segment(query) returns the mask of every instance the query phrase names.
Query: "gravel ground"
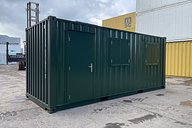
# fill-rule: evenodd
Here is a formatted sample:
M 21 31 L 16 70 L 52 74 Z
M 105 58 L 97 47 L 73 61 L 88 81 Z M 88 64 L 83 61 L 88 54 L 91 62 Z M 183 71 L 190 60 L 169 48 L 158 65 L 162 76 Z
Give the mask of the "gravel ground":
M 25 71 L 17 71 L 15 65 L 0 65 L 0 128 L 192 128 L 192 78 L 167 77 L 166 82 L 166 89 L 159 90 L 125 97 L 117 99 L 93 104 L 66 110 L 61 111 L 51 114 L 41 108 L 25 97 Z

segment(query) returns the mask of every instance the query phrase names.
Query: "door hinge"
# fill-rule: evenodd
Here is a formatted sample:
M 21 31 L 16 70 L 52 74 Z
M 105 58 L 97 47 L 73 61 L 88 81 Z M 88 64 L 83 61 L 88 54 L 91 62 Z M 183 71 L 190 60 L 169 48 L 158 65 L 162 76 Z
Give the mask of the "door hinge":
M 71 68 L 70 65 L 68 69 L 69 69 L 70 72 Z
M 68 98 L 69 98 L 70 101 L 71 97 L 70 94 Z

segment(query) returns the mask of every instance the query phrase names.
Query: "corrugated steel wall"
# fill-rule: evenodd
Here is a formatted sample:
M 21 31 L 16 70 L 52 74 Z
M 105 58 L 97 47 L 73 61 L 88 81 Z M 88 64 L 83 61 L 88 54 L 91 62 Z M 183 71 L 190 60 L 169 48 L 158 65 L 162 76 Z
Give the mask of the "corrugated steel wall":
M 135 32 L 136 26 L 136 14 L 134 11 L 133 13 L 129 13 L 124 15 L 119 16 L 108 19 L 102 21 L 102 26 L 116 29 L 124 30 L 128 31 Z
M 46 21 L 42 22 L 35 26 L 31 28 L 26 31 L 26 37 L 27 45 L 26 43 L 27 49 L 26 55 L 27 57 L 27 67 L 31 67 L 26 69 L 27 83 L 26 81 L 27 86 L 26 87 L 26 92 L 29 94 L 27 95 L 33 97 L 37 100 L 43 105 L 46 107 L 48 107 L 48 99 L 49 101 L 48 92 L 48 66 L 48 50 L 49 30 L 48 32 L 49 27 L 48 24 L 49 26 L 48 20 L 44 20 Z
M 137 0 L 136 3 L 136 8 L 137 12 L 144 12 L 148 11 L 152 9 L 158 9 L 159 7 L 162 8 L 160 7 L 172 6 L 177 5 L 179 2 L 179 4 L 183 4 L 192 1 L 190 0 Z
M 49 17 L 49 18 L 26 30 L 27 44 L 27 96 L 32 100 L 42 107 L 52 111 L 58 107 L 67 105 L 71 103 L 69 95 L 71 95 L 69 91 L 70 84 L 69 83 L 70 72 L 69 67 L 69 41 L 70 43 L 69 31 L 94 34 L 94 59 L 93 66 L 94 64 L 93 73 L 93 97 L 89 97 L 90 100 L 108 96 L 112 96 L 127 93 L 136 93 L 141 90 L 148 90 L 161 88 L 165 88 L 165 62 L 164 58 L 165 52 L 165 38 L 163 38 L 124 31 L 116 30 L 78 22 L 74 22 L 55 18 L 56 17 Z M 121 51 L 124 48 L 129 49 L 121 55 L 129 57 L 125 64 L 118 64 L 113 65 L 111 58 L 113 52 L 110 51 L 113 45 L 110 41 L 111 40 L 123 41 Z M 116 51 L 118 49 L 112 49 Z
M 190 41 L 188 42 L 179 42 L 167 43 L 166 46 L 166 75 L 178 76 L 191 77 L 192 77 L 192 42 Z

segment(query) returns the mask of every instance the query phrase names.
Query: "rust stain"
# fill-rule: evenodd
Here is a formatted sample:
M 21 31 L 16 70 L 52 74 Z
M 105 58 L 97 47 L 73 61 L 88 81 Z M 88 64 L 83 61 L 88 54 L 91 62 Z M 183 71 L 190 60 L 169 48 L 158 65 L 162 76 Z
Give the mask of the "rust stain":
M 192 107 L 192 101 L 188 100 L 189 101 L 184 101 L 180 102 L 180 105 Z

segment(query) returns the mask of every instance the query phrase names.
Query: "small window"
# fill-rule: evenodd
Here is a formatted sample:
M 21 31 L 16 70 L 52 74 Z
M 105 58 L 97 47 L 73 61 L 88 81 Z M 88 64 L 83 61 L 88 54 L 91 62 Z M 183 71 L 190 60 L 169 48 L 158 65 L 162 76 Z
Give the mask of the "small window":
M 146 44 L 146 58 L 145 62 L 148 64 L 150 64 L 159 63 L 160 51 L 160 44 L 154 43 L 150 43 Z
M 125 65 L 129 65 L 130 61 L 130 44 L 129 40 L 123 39 L 110 39 L 110 53 L 111 51 L 110 55 L 111 63 L 112 66 Z
M 132 27 L 132 17 L 126 17 L 124 20 L 124 22 L 125 28 L 130 27 Z

